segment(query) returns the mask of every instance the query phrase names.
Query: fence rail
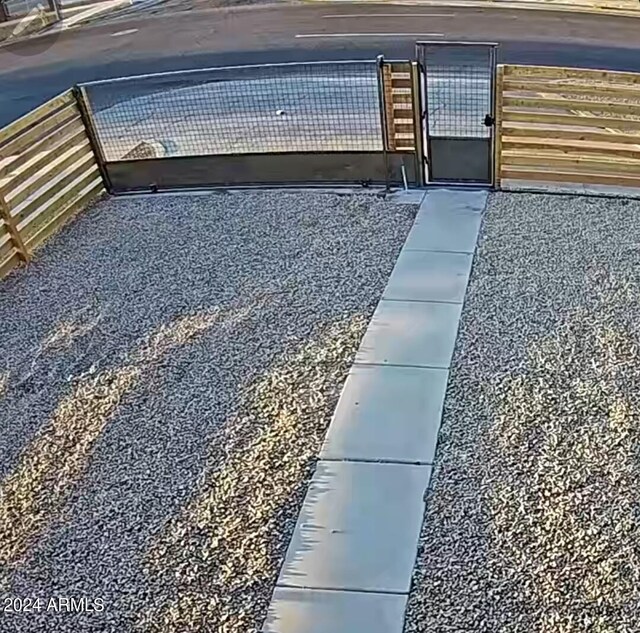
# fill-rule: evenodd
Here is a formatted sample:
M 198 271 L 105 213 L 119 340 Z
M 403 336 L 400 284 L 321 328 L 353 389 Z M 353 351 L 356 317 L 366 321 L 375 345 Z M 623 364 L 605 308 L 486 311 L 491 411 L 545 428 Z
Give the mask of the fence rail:
M 98 138 L 107 161 L 118 161 L 136 149 L 141 143 L 155 144 L 165 156 L 192 156 L 283 152 L 338 151 L 381 151 L 381 138 L 376 67 L 374 61 L 278 64 L 226 67 L 181 72 L 161 73 L 118 80 L 87 83 L 82 86 L 89 101 Z
M 410 62 L 382 63 L 372 61 L 311 62 L 224 67 L 162 73 L 82 84 L 99 155 L 104 157 L 107 176 L 115 192 L 181 187 L 313 183 L 403 182 L 419 182 L 420 167 L 416 156 L 415 71 Z M 383 117 L 384 99 L 383 90 L 388 90 L 390 112 Z
M 221 68 L 167 73 L 91 83 L 62 94 L 0 130 L 0 278 L 21 262 L 28 262 L 35 248 L 109 186 L 112 192 L 210 186 L 348 183 L 423 184 L 423 159 L 431 150 L 423 148 L 423 91 L 429 96 L 430 85 L 417 62 L 379 60 L 375 62 L 330 62 Z M 537 183 L 562 186 L 609 185 L 640 188 L 640 74 L 556 67 L 506 65 L 497 67 L 496 92 L 495 185 L 504 189 Z M 431 93 L 446 105 L 456 102 L 456 91 L 466 80 L 490 84 L 486 77 L 469 76 L 453 67 L 439 77 Z M 486 108 L 469 109 L 467 104 L 454 114 L 475 125 L 483 124 L 479 116 Z M 451 160 L 464 160 L 461 150 Z
M 58 96 L 4 128 L 0 132 L 0 278 L 22 261 L 28 262 L 34 250 L 76 213 L 104 191 L 102 177 L 74 93 L 70 90 Z
M 499 119 L 498 182 L 504 184 L 508 180 L 640 187 L 640 74 L 631 73 L 551 67 L 506 65 L 499 70 L 498 89 L 500 106 Z

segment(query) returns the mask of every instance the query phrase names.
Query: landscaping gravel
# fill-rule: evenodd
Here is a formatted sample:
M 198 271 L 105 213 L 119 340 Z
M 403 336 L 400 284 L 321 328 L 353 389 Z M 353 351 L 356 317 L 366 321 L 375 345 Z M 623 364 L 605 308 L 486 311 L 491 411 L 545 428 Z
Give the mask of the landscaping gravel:
M 640 630 L 640 316 L 640 203 L 618 199 L 494 193 L 490 199 L 473 268 L 451 372 L 437 453 L 404 632 L 447 632 L 620 633 Z
M 350 364 L 412 222 L 416 207 L 388 203 L 373 195 L 255 192 L 207 195 L 121 198 L 99 203 L 50 241 L 27 271 L 19 271 L 0 283 L 0 518 L 0 599 L 19 613 L 0 612 L 0 632 L 147 631 L 245 633 L 258 632 L 331 414 Z M 27 613 L 25 604 L 5 598 L 41 598 Z

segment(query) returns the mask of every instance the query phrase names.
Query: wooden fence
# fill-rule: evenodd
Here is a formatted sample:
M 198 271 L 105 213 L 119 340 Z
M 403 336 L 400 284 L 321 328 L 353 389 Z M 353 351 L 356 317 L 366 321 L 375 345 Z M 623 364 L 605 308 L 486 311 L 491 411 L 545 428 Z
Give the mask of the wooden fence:
M 498 68 L 497 99 L 496 186 L 505 186 L 505 180 L 640 187 L 640 74 L 551 67 L 506 65 Z
M 394 151 L 414 151 L 419 137 L 420 122 L 416 118 L 416 93 L 419 89 L 418 71 L 416 62 L 385 62 L 383 68 L 385 118 L 387 127 L 386 134 L 387 149 Z
M 67 91 L 0 130 L 0 279 L 21 262 L 29 262 L 33 251 L 75 214 L 105 190 L 90 141 L 87 135 L 79 107 L 73 92 Z
M 382 71 L 382 78 L 384 97 L 384 115 L 385 127 L 383 141 L 387 151 L 397 153 L 410 153 L 414 155 L 416 180 L 417 184 L 423 184 L 423 162 L 422 157 L 423 151 L 420 96 L 420 78 L 418 62 L 392 62 L 383 62 Z

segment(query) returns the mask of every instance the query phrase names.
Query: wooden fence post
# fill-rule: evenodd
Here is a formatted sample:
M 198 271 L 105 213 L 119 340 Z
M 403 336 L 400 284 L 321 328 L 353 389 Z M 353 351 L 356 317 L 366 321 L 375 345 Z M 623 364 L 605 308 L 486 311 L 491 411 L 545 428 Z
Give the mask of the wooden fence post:
M 4 195 L 0 189 L 0 217 L 5 221 L 7 228 L 12 240 L 13 244 L 22 260 L 27 263 L 29 262 L 31 258 L 30 254 L 23 241 L 15 221 L 11 215 L 9 207 L 5 200 Z
M 494 168 L 494 187 L 500 190 L 501 182 L 502 143 L 503 100 L 504 82 L 504 65 L 498 65 L 496 78 L 495 111 L 495 121 Z
M 393 70 L 391 64 L 386 61 L 383 67 L 383 69 L 384 103 L 385 107 L 386 131 L 387 149 L 391 151 L 395 150 L 394 119 L 394 111 L 392 87 L 392 74 Z

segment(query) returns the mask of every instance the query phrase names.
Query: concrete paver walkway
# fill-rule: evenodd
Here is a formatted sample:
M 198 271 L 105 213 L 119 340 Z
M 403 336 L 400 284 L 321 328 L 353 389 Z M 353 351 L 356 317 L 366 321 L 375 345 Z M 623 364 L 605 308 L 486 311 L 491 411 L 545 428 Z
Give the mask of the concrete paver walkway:
M 263 629 L 264 633 L 402 633 L 405 608 L 424 510 L 424 495 L 429 483 L 448 376 L 464 297 L 487 193 L 483 191 L 453 191 L 434 190 L 425 195 L 413 226 L 357 354 L 329 429 L 318 466 L 304 501 Z

